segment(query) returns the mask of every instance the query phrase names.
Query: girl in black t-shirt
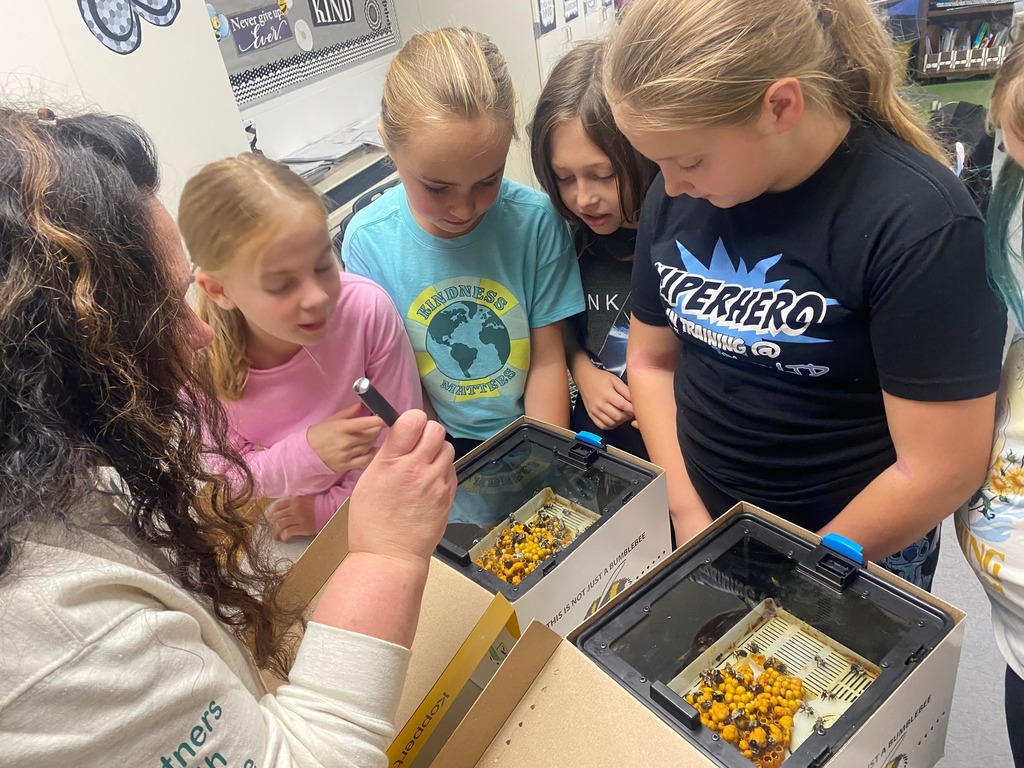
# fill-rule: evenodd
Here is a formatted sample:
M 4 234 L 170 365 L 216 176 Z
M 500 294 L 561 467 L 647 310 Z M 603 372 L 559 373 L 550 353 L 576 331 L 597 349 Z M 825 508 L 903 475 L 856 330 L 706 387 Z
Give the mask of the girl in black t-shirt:
M 889 36 L 864 0 L 634 0 L 607 44 L 603 87 L 617 125 L 635 148 L 661 168 L 641 211 L 634 270 L 628 367 L 633 406 L 652 460 L 668 469 L 670 511 L 678 541 L 685 541 L 742 498 L 814 531 L 840 533 L 863 545 L 864 556 L 928 587 L 938 554 L 937 525 L 970 497 L 985 477 L 993 425 L 1005 317 L 984 276 L 982 218 L 940 150 L 896 92 L 894 52 Z
M 634 425 L 633 405 L 625 378 L 625 358 L 630 315 L 630 279 L 640 205 L 657 169 L 651 162 L 638 153 L 616 128 L 601 88 L 600 76 L 604 46 L 600 41 L 587 41 L 576 46 L 554 66 L 540 96 L 530 128 L 532 161 L 537 176 L 559 214 L 574 227 L 587 308 L 566 325 L 567 361 L 578 392 L 572 412 L 571 428 L 599 433 L 610 444 L 646 459 L 647 455 L 640 432 Z

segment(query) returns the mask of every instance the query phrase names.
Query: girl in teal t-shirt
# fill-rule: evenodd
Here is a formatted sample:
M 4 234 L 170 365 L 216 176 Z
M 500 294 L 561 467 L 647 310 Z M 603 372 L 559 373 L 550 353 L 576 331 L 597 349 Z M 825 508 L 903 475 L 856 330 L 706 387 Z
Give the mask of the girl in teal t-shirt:
M 571 235 L 543 193 L 502 178 L 514 129 L 515 93 L 503 58 L 489 38 L 467 29 L 446 28 L 413 36 L 391 62 L 384 85 L 379 131 L 403 183 L 354 216 L 345 234 L 342 256 L 348 270 L 364 275 L 384 287 L 402 315 L 414 349 L 425 392 L 460 456 L 523 414 L 566 428 L 569 424 L 569 394 L 561 322 L 585 308 Z

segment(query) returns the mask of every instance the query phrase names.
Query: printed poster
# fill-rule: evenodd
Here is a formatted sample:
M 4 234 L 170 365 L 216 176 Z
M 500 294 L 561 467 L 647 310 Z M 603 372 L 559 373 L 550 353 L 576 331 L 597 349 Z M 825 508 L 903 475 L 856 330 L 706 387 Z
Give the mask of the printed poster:
M 279 6 L 275 5 L 258 8 L 228 17 L 228 35 L 234 43 L 238 56 L 245 56 L 293 38 L 293 34 L 287 18 Z
M 564 5 L 564 15 L 566 24 L 567 23 L 572 21 L 579 17 L 579 0 L 565 0 Z
M 212 35 L 218 40 L 236 102 L 240 107 L 257 104 L 345 69 L 366 58 L 375 57 L 398 48 L 401 43 L 394 7 L 395 0 L 276 0 L 213 0 L 207 3 Z
M 556 28 L 556 17 L 554 0 L 537 0 L 538 4 L 540 31 L 541 35 L 547 34 Z

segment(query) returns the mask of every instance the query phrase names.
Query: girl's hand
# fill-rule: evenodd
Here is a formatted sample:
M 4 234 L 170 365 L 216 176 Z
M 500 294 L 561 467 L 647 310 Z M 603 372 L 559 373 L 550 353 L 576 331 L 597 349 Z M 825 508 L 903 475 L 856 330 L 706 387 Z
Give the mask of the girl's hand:
M 576 382 L 585 407 L 595 425 L 604 430 L 611 430 L 628 421 L 632 422 L 635 416 L 627 384 L 616 375 L 598 368 L 591 363 L 580 367 L 583 374 Z
M 385 424 L 378 416 L 355 417 L 357 413 L 364 407 L 358 403 L 332 415 L 323 421 L 308 428 L 306 433 L 307 443 L 331 471 L 340 472 L 367 466 L 373 458 L 375 443 Z
M 315 496 L 299 496 L 280 499 L 271 506 L 268 513 L 268 519 L 272 527 L 274 539 L 278 541 L 287 541 L 294 536 L 311 536 L 317 534 L 315 515 Z
M 349 505 L 349 551 L 416 562 L 427 562 L 446 526 L 457 483 L 453 465 L 454 449 L 445 439 L 445 430 L 437 421 L 429 421 L 423 411 L 409 410 L 399 417 L 374 459 L 356 483 Z

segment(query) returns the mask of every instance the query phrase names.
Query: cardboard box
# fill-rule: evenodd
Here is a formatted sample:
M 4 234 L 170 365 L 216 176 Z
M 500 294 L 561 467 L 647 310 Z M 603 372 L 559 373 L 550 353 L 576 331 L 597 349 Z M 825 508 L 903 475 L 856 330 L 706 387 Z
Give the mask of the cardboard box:
M 513 607 L 500 595 L 495 597 L 437 681 L 397 735 L 387 753 L 390 766 L 427 766 L 497 670 L 521 635 Z
M 406 681 L 396 715 L 398 735 L 389 751 L 390 764 L 396 766 L 415 766 L 425 764 L 448 736 L 492 675 L 519 635 L 519 626 L 512 608 L 502 596 L 495 596 L 460 575 L 433 557 L 424 593 Z M 291 604 L 306 604 L 311 614 L 328 580 L 347 555 L 348 507 L 347 501 L 294 563 L 285 578 L 282 587 L 283 598 Z M 268 690 L 274 691 L 283 681 L 264 672 L 263 678 Z
M 613 514 L 609 515 L 572 550 L 558 559 L 557 566 L 525 591 L 516 589 L 505 594 L 512 602 L 522 627 L 535 619 L 564 636 L 628 585 L 646 573 L 671 552 L 671 532 L 664 469 L 610 446 L 604 449 L 607 453 L 650 475 L 652 479 Z M 561 437 L 570 442 L 575 440 L 576 433 L 526 417 L 521 417 L 458 461 L 455 468 L 462 470 L 498 445 L 509 435 L 526 424 Z M 470 577 L 464 579 L 477 585 Z
M 706 533 L 689 542 L 564 639 L 536 622 L 530 626 L 432 764 L 436 768 L 568 766 L 672 766 L 676 768 L 702 768 L 720 765 L 679 734 L 574 646 L 572 641 L 620 602 L 708 538 Z M 943 753 L 951 701 L 963 637 L 965 613 L 869 563 L 868 572 L 951 616 L 953 628 L 823 766 L 827 768 L 925 768 L 935 765 Z M 744 512 L 759 516 L 809 542 L 818 543 L 818 537 L 749 505 L 741 504 L 710 527 L 708 534 L 727 524 L 734 515 Z
M 399 732 L 389 751 L 390 765 L 416 767 L 428 764 L 465 714 L 518 638 L 524 609 L 532 619 L 537 611 L 555 616 L 549 620 L 565 632 L 668 554 L 670 543 L 664 472 L 659 468 L 611 448 L 607 451 L 645 468 L 654 480 L 612 516 L 541 582 L 543 589 L 511 603 L 434 557 L 431 561 L 407 678 L 396 716 Z M 282 584 L 282 598 L 289 603 L 307 605 L 311 614 L 327 581 L 347 555 L 348 507 L 347 501 L 293 564 Z M 456 464 L 461 467 L 518 424 L 529 423 L 571 439 L 574 433 L 523 418 Z M 273 692 L 282 681 L 264 673 L 264 683 Z

